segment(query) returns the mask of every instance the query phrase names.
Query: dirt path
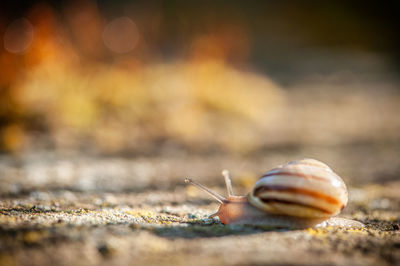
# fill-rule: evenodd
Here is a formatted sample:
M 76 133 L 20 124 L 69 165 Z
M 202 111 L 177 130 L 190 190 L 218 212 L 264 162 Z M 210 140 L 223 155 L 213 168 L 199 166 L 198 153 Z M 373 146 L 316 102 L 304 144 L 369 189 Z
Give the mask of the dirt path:
M 280 154 L 247 161 L 239 158 L 225 157 L 211 158 L 197 157 L 183 161 L 182 157 L 121 159 L 111 158 L 85 158 L 75 159 L 45 155 L 12 159 L 4 156 L 0 161 L 1 176 L 0 223 L 0 265 L 117 265 L 132 264 L 213 265 L 219 264 L 236 265 L 250 264 L 343 265 L 399 265 L 400 258 L 400 182 L 394 178 L 383 183 L 373 182 L 358 182 L 357 178 L 349 179 L 350 204 L 340 216 L 358 220 L 366 224 L 366 229 L 327 229 L 287 230 L 257 226 L 225 226 L 207 217 L 217 209 L 218 205 L 196 189 L 182 185 L 182 177 L 195 172 L 198 180 L 223 193 L 224 186 L 217 170 L 225 166 L 232 168 L 234 186 L 237 192 L 244 193 L 249 189 L 258 173 L 248 171 L 262 163 L 267 165 L 275 163 L 284 155 Z M 345 162 L 334 160 L 341 171 L 347 172 Z M 370 169 L 374 173 L 383 172 L 378 164 Z M 177 170 L 174 165 L 181 165 Z

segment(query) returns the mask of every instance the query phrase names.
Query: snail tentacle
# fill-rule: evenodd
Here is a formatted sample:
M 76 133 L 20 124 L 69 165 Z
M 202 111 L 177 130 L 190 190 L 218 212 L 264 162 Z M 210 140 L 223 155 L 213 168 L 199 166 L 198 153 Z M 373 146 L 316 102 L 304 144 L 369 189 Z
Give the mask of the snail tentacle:
M 185 183 L 189 183 L 197 187 L 203 191 L 207 193 L 213 197 L 215 199 L 222 204 L 227 201 L 227 199 L 219 194 L 202 185 L 201 184 L 194 181 L 188 178 L 186 178 L 185 181 Z
M 222 175 L 224 176 L 225 180 L 226 187 L 227 189 L 228 197 L 233 196 L 234 196 L 232 185 L 229 173 L 229 171 L 225 169 L 225 170 L 222 171 Z

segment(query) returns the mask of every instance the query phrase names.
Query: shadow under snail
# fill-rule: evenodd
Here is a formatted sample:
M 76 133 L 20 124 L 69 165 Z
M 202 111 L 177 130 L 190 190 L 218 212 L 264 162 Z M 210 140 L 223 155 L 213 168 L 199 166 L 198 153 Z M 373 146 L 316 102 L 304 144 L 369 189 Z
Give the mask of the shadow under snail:
M 234 196 L 228 170 L 222 172 L 224 177 L 228 194 L 226 198 L 190 179 L 185 179 L 185 182 L 194 185 L 212 196 L 221 204 L 217 212 L 209 217 L 218 216 L 222 224 L 247 224 L 298 229 L 312 227 L 324 227 L 331 226 L 360 228 L 365 226 L 360 222 L 343 218 L 335 217 L 346 205 L 348 201 L 348 194 L 346 186 L 342 179 L 326 164 L 314 159 L 304 159 L 279 166 L 265 173 L 256 183 L 252 191 L 246 196 Z

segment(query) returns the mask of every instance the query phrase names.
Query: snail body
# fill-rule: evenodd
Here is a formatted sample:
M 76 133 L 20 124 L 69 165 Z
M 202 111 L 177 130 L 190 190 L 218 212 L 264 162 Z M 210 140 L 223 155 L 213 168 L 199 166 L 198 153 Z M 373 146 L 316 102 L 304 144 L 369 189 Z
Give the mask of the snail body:
M 229 197 L 226 198 L 189 179 L 184 180 L 207 192 L 221 203 L 217 212 L 209 217 L 218 216 L 222 224 L 243 224 L 266 225 L 275 227 L 298 228 L 336 226 L 345 227 L 363 227 L 363 224 L 356 221 L 335 217 L 346 205 L 348 201 L 348 194 L 346 186 L 342 179 L 327 165 L 317 160 L 311 159 L 304 159 L 279 166 L 265 173 L 256 183 L 252 191 L 246 196 L 234 196 L 228 171 L 224 170 L 223 173 Z

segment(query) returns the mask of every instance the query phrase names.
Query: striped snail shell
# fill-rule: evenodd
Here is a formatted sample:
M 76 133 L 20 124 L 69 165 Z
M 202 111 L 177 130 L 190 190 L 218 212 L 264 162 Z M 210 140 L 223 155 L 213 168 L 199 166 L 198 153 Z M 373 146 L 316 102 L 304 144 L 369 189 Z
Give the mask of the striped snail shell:
M 269 213 L 308 218 L 317 218 L 330 217 L 339 213 L 346 205 L 348 201 L 348 194 L 346 186 L 342 179 L 325 164 L 314 159 L 302 159 L 304 160 L 294 161 L 278 167 L 267 172 L 257 181 L 252 191 L 248 196 L 249 203 L 254 206 Z

